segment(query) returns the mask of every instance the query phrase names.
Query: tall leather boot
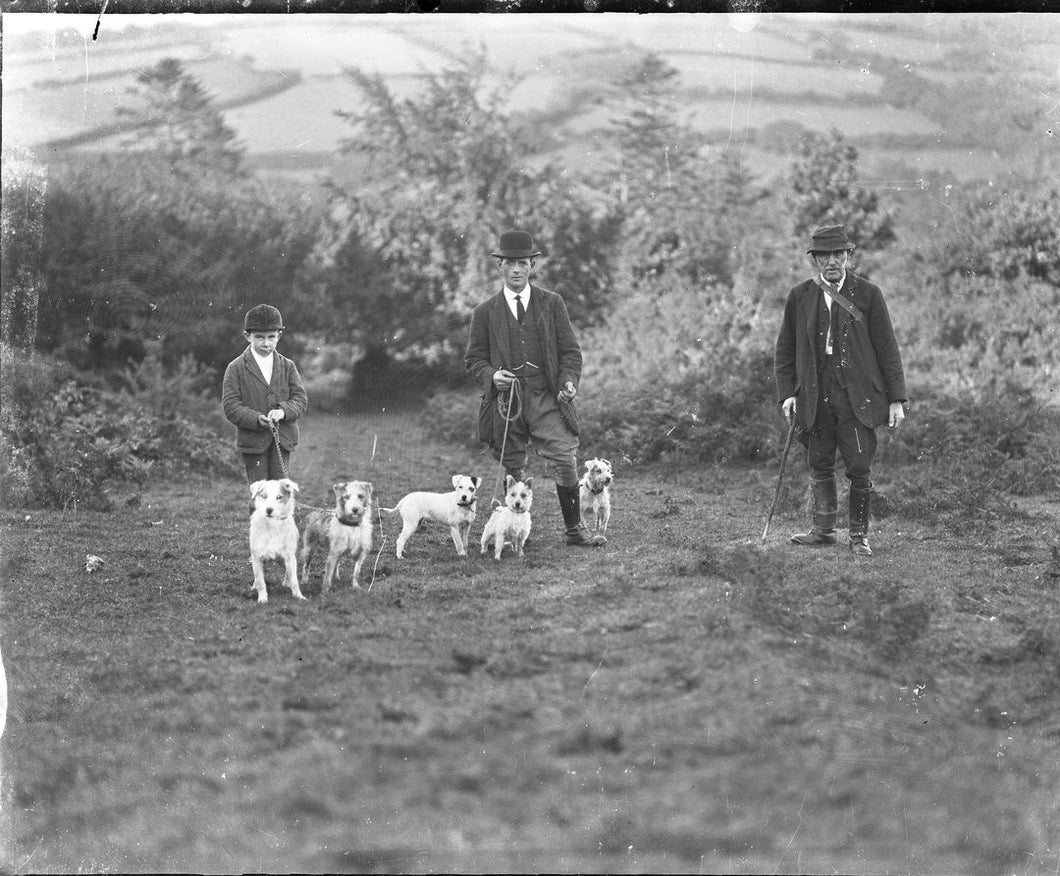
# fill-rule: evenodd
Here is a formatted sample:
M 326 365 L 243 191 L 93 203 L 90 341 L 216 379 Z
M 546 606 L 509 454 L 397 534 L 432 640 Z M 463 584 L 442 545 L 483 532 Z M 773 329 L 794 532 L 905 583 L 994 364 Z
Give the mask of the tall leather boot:
M 868 489 L 851 487 L 849 501 L 849 526 L 850 548 L 854 554 L 864 556 L 873 556 L 867 537 L 872 492 L 871 487 Z
M 791 536 L 790 541 L 795 544 L 808 545 L 836 545 L 837 491 L 836 481 L 834 476 L 824 479 L 811 478 L 811 488 L 813 523 L 811 530 L 805 533 Z
M 568 545 L 598 547 L 606 544 L 606 538 L 598 534 L 590 534 L 582 522 L 579 498 L 579 489 L 577 485 L 571 486 L 565 486 L 557 483 L 556 488 L 566 529 L 566 540 Z

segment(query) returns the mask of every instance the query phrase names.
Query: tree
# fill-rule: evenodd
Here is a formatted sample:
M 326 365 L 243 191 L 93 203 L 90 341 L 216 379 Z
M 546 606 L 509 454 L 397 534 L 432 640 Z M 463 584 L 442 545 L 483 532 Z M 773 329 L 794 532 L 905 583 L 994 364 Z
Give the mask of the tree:
M 839 131 L 833 130 L 830 135 L 812 134 L 807 137 L 793 161 L 789 174 L 790 193 L 787 200 L 792 219 L 792 231 L 797 239 L 807 238 L 814 227 L 827 224 L 843 224 L 861 252 L 880 250 L 896 239 L 893 216 L 880 202 L 876 193 L 857 185 L 858 150 L 848 143 Z
M 708 154 L 692 127 L 678 119 L 672 92 L 678 72 L 656 56 L 648 54 L 617 82 L 611 102 L 613 115 L 607 137 L 615 143 L 615 157 L 599 179 L 598 186 L 610 190 L 622 227 L 624 271 L 632 290 L 717 285 L 724 295 L 731 287 L 750 214 L 762 195 L 735 153 Z
M 539 266 L 539 280 L 547 286 L 558 279 L 575 321 L 589 318 L 603 297 L 599 291 L 608 281 L 608 266 L 598 257 L 587 265 L 580 261 L 590 244 L 614 230 L 586 187 L 564 178 L 546 159 L 544 141 L 508 115 L 504 105 L 513 83 L 511 78 L 490 79 L 484 50 L 439 73 L 427 75 L 414 96 L 399 101 L 383 79 L 352 68 L 346 73 L 364 97 L 363 109 L 338 112 L 354 132 L 341 149 L 365 158 L 369 182 L 353 192 L 334 185 L 328 235 L 320 241 L 314 255 L 318 268 L 318 306 L 332 310 L 339 327 L 365 349 L 434 364 L 458 365 L 463 353 L 469 311 L 498 281 L 489 253 L 502 229 L 518 225 L 530 231 L 549 253 Z M 354 273 L 355 266 L 367 267 L 367 273 Z
M 133 155 L 117 160 L 107 157 L 91 168 L 54 170 L 42 219 L 43 282 L 39 297 L 38 350 L 59 352 L 83 368 L 115 368 L 143 358 L 145 340 L 161 339 L 163 360 L 172 366 L 188 352 L 205 365 L 219 366 L 238 351 L 243 312 L 263 300 L 282 307 L 297 295 L 299 273 L 313 239 L 313 225 L 295 207 L 277 199 L 254 179 L 172 174 L 166 159 Z
M 133 134 L 123 145 L 160 154 L 177 169 L 211 167 L 229 174 L 242 172 L 243 147 L 236 145 L 236 134 L 226 123 L 223 116 L 197 79 L 186 71 L 179 60 L 167 58 L 137 75 L 137 84 L 129 92 L 138 98 L 137 105 L 117 107 L 117 115 L 133 123 Z

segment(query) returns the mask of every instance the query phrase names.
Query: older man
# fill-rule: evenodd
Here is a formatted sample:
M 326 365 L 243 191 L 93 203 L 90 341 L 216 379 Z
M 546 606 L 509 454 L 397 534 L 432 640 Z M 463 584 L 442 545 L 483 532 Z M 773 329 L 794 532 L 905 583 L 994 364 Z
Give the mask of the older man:
M 601 547 L 607 539 L 588 532 L 581 521 L 576 454 L 579 446 L 579 426 L 575 403 L 583 358 L 562 296 L 529 282 L 539 255 L 529 232 L 513 230 L 502 233 L 497 249 L 490 254 L 497 259 L 503 287 L 475 308 L 472 314 L 464 365 L 482 391 L 479 419 L 479 439 L 488 444 L 508 474 L 522 481 L 530 445 L 554 466 L 557 492 L 569 545 Z M 514 418 L 507 422 L 497 397 L 515 395 L 521 403 L 513 406 Z
M 775 349 L 775 375 L 779 402 L 789 424 L 794 417 L 801 441 L 806 445 L 811 478 L 813 525 L 809 532 L 792 536 L 791 541 L 804 546 L 836 544 L 837 490 L 835 475 L 836 452 L 842 456 L 849 485 L 849 534 L 851 550 L 857 555 L 872 556 L 867 536 L 872 492 L 871 467 L 877 447 L 876 428 L 886 424 L 892 431 L 900 426 L 908 400 L 902 361 L 883 294 L 878 287 L 848 271 L 853 245 L 841 224 L 815 229 L 808 250 L 815 276 L 790 289 Z

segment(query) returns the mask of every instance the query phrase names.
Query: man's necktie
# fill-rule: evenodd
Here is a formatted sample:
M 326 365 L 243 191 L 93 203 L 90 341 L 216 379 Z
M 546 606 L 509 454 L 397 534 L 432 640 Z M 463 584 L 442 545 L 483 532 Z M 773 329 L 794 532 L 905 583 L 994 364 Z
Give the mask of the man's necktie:
M 830 310 L 830 321 L 831 343 L 833 353 L 837 353 L 839 344 L 839 315 L 841 308 L 835 298 L 835 294 L 837 287 L 833 284 L 829 284 L 829 291 L 832 299 Z
M 525 314 L 526 313 L 521 294 L 516 295 L 516 311 L 517 321 L 521 324 L 524 322 Z

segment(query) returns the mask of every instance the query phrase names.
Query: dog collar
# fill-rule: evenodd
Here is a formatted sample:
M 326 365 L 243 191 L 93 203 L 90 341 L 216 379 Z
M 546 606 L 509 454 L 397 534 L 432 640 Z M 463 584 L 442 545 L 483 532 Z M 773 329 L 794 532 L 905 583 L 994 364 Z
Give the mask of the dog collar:
M 601 494 L 606 487 L 606 484 L 605 486 L 598 489 L 595 489 L 590 487 L 590 492 L 595 495 Z
M 352 522 L 350 518 L 336 513 L 335 517 L 341 525 L 352 527 L 359 526 L 364 520 L 363 516 L 360 521 Z
M 473 500 L 469 503 L 458 502 L 458 507 L 462 507 L 472 509 L 474 509 L 477 500 Z

